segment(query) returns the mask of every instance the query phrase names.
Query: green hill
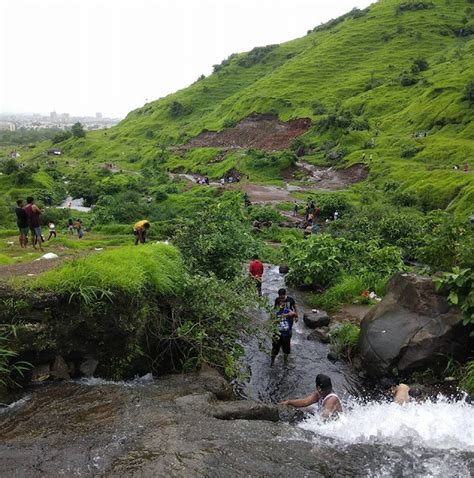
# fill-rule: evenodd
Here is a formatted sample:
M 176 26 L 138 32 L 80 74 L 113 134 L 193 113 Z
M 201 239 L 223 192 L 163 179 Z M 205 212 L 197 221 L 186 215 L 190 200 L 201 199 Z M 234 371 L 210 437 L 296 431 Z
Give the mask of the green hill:
M 217 179 L 234 166 L 252 176 L 252 181 L 279 183 L 283 171 L 294 162 L 291 155 L 268 153 L 264 155 L 224 146 L 176 149 L 205 131 L 227 131 L 254 113 L 273 115 L 283 121 L 301 118 L 311 118 L 311 127 L 290 146 L 308 163 L 341 168 L 360 162 L 369 163 L 370 173 L 366 185 L 377 191 L 393 190 L 404 205 L 416 205 L 424 211 L 445 208 L 459 216 L 471 214 L 474 202 L 474 175 L 462 172 L 462 164 L 468 162 L 471 168 L 474 149 L 474 127 L 472 121 L 474 109 L 474 6 L 473 0 L 446 0 L 424 1 L 381 0 L 363 11 L 355 9 L 342 17 L 316 27 L 304 37 L 282 44 L 255 48 L 249 52 L 232 55 L 214 68 L 214 74 L 198 79 L 189 87 L 130 112 L 120 124 L 110 130 L 89 133 L 86 138 L 73 138 L 60 145 L 69 164 L 61 171 L 69 176 L 70 167 L 78 166 L 87 171 L 102 168 L 104 162 L 112 162 L 119 168 L 139 174 L 145 170 L 144 181 L 149 186 L 152 173 L 166 169 L 205 173 Z M 28 157 L 41 161 L 42 146 L 28 153 Z M 451 170 L 455 163 L 461 167 L 459 171 Z

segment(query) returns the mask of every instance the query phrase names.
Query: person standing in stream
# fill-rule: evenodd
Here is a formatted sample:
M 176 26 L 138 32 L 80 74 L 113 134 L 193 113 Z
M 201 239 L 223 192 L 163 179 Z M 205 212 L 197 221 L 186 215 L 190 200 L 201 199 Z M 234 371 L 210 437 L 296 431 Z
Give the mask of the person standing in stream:
M 285 288 L 282 288 L 278 290 L 278 296 L 275 300 L 274 304 L 274 308 L 276 309 L 278 308 L 281 301 L 285 302 L 285 306 L 296 314 L 296 317 L 298 317 L 298 312 L 295 300 L 291 297 L 287 295 L 287 292 Z
M 282 299 L 277 299 L 278 303 L 276 315 L 276 318 L 278 330 L 273 337 L 272 342 L 271 362 L 270 366 L 272 367 L 281 348 L 283 350 L 284 358 L 283 357 L 284 365 L 288 365 L 288 359 L 291 352 L 291 345 L 292 329 L 295 321 L 297 321 L 297 314 L 287 306 L 285 299 L 281 298 Z
M 258 255 L 254 255 L 251 262 L 250 262 L 248 271 L 250 276 L 255 282 L 257 290 L 259 296 L 262 296 L 262 286 L 264 267 L 263 263 L 259 259 Z
M 341 401 L 337 395 L 333 390 L 331 379 L 327 375 L 321 374 L 317 374 L 315 384 L 317 389 L 305 398 L 286 400 L 280 403 L 282 405 L 292 406 L 298 408 L 309 407 L 310 405 L 317 404 L 321 414 L 321 418 L 325 421 L 331 419 L 337 419 L 343 410 Z

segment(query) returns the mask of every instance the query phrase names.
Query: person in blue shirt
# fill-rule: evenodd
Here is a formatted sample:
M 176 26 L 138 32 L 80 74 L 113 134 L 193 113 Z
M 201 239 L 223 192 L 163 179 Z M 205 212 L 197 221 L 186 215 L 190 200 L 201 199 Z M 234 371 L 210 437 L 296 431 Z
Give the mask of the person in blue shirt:
M 277 299 L 276 304 L 277 305 L 276 320 L 278 329 L 272 340 L 271 365 L 272 367 L 281 348 L 283 350 L 284 358 L 284 364 L 288 364 L 288 359 L 291 352 L 291 343 L 292 329 L 294 324 L 297 320 L 297 314 L 294 310 L 290 309 L 284 299 Z

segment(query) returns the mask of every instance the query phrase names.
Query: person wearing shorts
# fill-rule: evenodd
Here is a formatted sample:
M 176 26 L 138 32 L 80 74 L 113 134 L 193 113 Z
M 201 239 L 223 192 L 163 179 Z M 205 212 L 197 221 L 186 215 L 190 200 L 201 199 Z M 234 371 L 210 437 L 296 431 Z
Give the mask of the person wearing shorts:
M 28 232 L 29 228 L 28 223 L 28 217 L 26 212 L 23 207 L 23 200 L 19 199 L 21 200 L 17 200 L 17 206 L 15 210 L 16 215 L 17 219 L 17 225 L 19 229 L 19 240 L 21 248 L 26 248 L 28 240 Z
M 288 364 L 288 359 L 291 352 L 291 341 L 293 324 L 297 319 L 297 314 L 287 306 L 284 300 L 280 300 L 278 303 L 278 309 L 276 313 L 276 317 L 278 329 L 272 340 L 271 365 L 272 367 L 281 348 L 283 350 L 284 364 Z
M 40 219 L 42 212 L 38 206 L 34 202 L 34 197 L 27 197 L 27 205 L 24 209 L 27 215 L 28 219 L 28 225 L 32 235 L 32 240 L 34 249 L 38 245 L 42 251 L 42 235 Z

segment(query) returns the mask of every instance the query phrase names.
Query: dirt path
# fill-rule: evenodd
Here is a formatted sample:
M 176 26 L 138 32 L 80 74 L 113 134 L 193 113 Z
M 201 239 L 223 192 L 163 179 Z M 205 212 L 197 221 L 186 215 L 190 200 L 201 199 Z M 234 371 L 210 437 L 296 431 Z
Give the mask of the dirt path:
M 28 277 L 35 276 L 52 269 L 61 264 L 67 257 L 58 257 L 57 259 L 41 260 L 36 260 L 29 262 L 0 266 L 0 281 L 16 276 L 21 276 Z

